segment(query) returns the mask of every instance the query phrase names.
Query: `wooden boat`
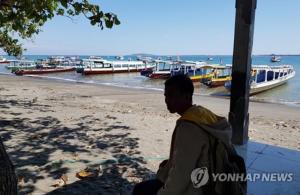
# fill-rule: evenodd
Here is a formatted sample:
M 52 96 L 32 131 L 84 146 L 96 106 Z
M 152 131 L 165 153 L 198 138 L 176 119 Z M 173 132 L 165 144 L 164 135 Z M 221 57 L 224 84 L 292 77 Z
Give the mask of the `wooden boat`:
M 7 64 L 6 68 L 11 70 L 12 74 L 13 73 L 18 70 L 23 69 L 35 69 L 36 67 L 36 63 L 34 61 L 28 60 L 10 60 L 8 66 Z
M 83 67 L 82 74 L 86 75 L 97 74 L 105 74 L 118 73 L 139 72 L 146 69 L 153 69 L 155 66 L 155 64 L 148 64 L 141 61 L 111 61 L 100 59 L 83 59 Z
M 205 67 L 209 65 L 205 62 L 201 61 L 183 61 L 181 62 L 177 62 L 181 65 L 180 66 L 179 68 L 174 68 L 171 72 L 171 76 L 178 74 L 184 74 L 188 75 L 193 82 L 198 82 L 203 79 L 210 78 L 212 77 L 212 73 L 207 69 Z
M 174 68 L 174 63 L 173 65 L 171 61 L 158 60 L 154 60 L 155 66 L 156 64 L 155 69 L 149 70 L 143 70 L 141 73 L 142 76 L 144 76 L 148 77 L 152 79 L 166 79 L 170 77 L 171 73 L 171 69 Z
M 226 82 L 231 80 L 231 65 L 208 65 L 201 68 L 203 69 L 207 69 L 210 73 L 210 75 L 205 78 L 203 78 L 199 81 L 202 83 L 208 86 L 209 87 L 215 87 L 224 86 L 224 85 Z
M 18 75 L 22 75 L 29 74 L 27 75 L 38 74 L 45 74 L 54 73 L 67 72 L 75 70 L 75 68 L 73 67 L 68 67 L 64 68 L 53 68 L 39 69 L 25 70 L 23 69 L 15 71 L 15 74 Z
M 0 56 L 0 64 L 6 64 L 10 62 L 5 58 L 2 56 Z
M 271 58 L 271 62 L 280 62 L 281 61 L 281 57 L 279 56 L 275 56 L 274 54 Z
M 160 70 L 158 71 L 154 71 L 151 75 L 150 73 L 149 78 L 154 79 L 168 79 L 171 75 L 170 70 Z
M 52 65 L 57 66 L 61 64 L 66 60 L 65 56 L 49 56 L 47 60 L 48 60 L 48 65 Z
M 116 56 L 115 58 L 118 60 L 124 60 L 124 57 L 122 56 Z
M 250 95 L 252 95 L 268 90 L 286 83 L 289 80 L 295 76 L 295 71 L 293 67 L 294 66 L 289 65 L 273 66 L 261 65 L 257 65 L 252 67 L 251 73 L 250 88 Z M 231 91 L 231 82 L 228 82 L 224 85 L 227 90 Z

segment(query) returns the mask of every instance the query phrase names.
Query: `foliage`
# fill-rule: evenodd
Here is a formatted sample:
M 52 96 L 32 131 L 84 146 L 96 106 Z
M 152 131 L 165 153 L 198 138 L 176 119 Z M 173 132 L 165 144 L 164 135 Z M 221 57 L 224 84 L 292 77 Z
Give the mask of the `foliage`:
M 0 0 L 0 47 L 10 55 L 19 56 L 22 54 L 23 50 L 22 44 L 20 44 L 20 39 L 28 39 L 33 37 L 33 35 L 37 34 L 41 31 L 41 27 L 49 20 L 56 16 L 64 16 L 72 18 L 73 17 L 82 14 L 90 21 L 91 25 L 95 25 L 103 29 L 104 27 L 111 28 L 115 25 L 119 25 L 120 22 L 115 14 L 111 13 L 105 13 L 101 11 L 99 5 L 90 4 L 88 0 L 17 0 Z

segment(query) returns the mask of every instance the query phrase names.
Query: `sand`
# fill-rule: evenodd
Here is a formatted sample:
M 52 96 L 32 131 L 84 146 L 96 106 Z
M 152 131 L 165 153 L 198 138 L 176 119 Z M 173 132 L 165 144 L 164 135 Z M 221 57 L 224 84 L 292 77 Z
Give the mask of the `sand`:
M 141 90 L 89 84 L 65 82 L 26 77 L 20 77 L 0 75 L 0 135 L 15 166 L 19 179 L 19 194 L 129 194 L 134 184 L 145 179 L 153 177 L 158 167 L 159 162 L 168 157 L 172 132 L 178 115 L 168 113 L 165 105 L 163 91 Z M 286 105 L 266 103 L 250 102 L 250 123 L 249 136 L 251 140 L 296 150 L 300 150 L 300 108 Z M 194 103 L 199 104 L 208 108 L 220 115 L 227 116 L 229 108 L 229 100 L 225 99 L 206 96 L 194 96 Z M 88 167 L 95 177 L 84 179 L 77 178 L 75 174 Z M 57 186 L 53 187 L 57 182 L 61 183 Z

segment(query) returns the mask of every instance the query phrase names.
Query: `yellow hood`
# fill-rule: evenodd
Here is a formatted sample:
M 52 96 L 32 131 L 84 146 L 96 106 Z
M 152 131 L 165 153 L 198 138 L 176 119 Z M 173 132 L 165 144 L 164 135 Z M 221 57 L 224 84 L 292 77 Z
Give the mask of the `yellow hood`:
M 218 120 L 218 116 L 209 110 L 201 106 L 197 106 L 195 105 L 191 107 L 177 120 L 185 120 L 193 122 L 199 125 L 207 125 L 209 126 L 215 124 Z
M 231 139 L 231 127 L 226 118 L 219 116 L 215 114 L 209 110 L 201 106 L 200 106 L 195 105 L 190 108 L 177 120 L 177 124 L 181 122 L 187 121 L 192 122 L 198 125 L 206 131 L 215 137 L 221 139 L 224 143 L 229 144 Z

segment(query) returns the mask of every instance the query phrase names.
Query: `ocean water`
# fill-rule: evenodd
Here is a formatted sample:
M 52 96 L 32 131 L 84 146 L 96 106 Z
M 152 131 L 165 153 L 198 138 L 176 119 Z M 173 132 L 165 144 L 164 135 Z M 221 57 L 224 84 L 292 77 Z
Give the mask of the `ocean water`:
M 252 65 L 275 65 L 288 64 L 293 65 L 296 72 L 296 76 L 283 85 L 251 97 L 252 100 L 271 102 L 276 102 L 296 105 L 300 105 L 300 56 L 282 56 L 281 62 L 272 63 L 270 60 L 271 56 L 267 55 L 252 56 Z M 86 76 L 73 72 L 69 72 L 65 73 L 60 73 L 44 75 L 39 75 L 39 77 L 44 77 L 50 79 L 56 79 L 77 82 L 79 82 L 117 86 L 133 88 L 144 88 L 158 90 L 163 90 L 164 80 L 153 80 L 142 76 L 138 73 L 125 73 L 119 74 L 97 75 Z M 232 56 L 226 55 L 222 56 L 190 55 L 185 55 L 183 56 L 179 56 L 181 60 L 207 60 L 208 56 L 214 59 L 209 63 L 217 63 L 232 64 Z M 221 87 L 210 89 L 199 83 L 195 83 L 195 93 L 203 95 L 226 95 L 227 93 L 224 87 Z M 46 59 L 48 55 L 27 55 L 26 59 L 34 60 L 39 59 Z M 4 65 L 0 65 L 0 73 L 10 74 L 10 71 L 6 69 Z M 105 59 L 114 60 L 116 56 L 103 56 Z M 135 56 L 124 56 L 125 59 L 135 59 Z M 155 58 L 159 57 L 163 59 L 169 56 L 154 56 Z M 89 56 L 80 56 L 80 58 L 86 58 Z M 3 56 L 9 59 L 14 59 L 11 57 Z M 175 60 L 177 56 L 173 56 Z

